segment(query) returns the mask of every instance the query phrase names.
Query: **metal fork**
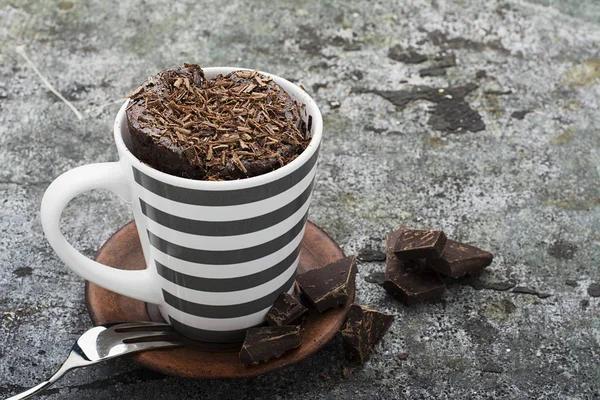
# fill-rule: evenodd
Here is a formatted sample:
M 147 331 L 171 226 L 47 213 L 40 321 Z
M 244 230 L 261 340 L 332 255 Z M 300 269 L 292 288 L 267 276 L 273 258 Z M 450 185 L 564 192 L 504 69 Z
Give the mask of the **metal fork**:
M 73 369 L 91 365 L 126 354 L 151 349 L 178 346 L 183 345 L 183 340 L 168 324 L 148 322 L 128 322 L 126 323 L 111 323 L 95 327 L 85 332 L 74 345 L 67 359 L 57 372 L 47 380 L 24 392 L 11 397 L 6 400 L 19 400 L 26 399 L 38 394 L 53 384 L 67 372 Z

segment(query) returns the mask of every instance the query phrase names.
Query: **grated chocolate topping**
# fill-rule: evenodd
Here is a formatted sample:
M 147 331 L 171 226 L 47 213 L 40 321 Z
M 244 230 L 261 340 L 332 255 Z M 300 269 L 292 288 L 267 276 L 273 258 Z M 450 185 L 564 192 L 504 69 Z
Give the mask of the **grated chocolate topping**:
M 239 179 L 269 172 L 287 164 L 297 157 L 308 145 L 310 138 L 306 125 L 300 114 L 303 106 L 294 101 L 284 90 L 269 77 L 254 71 L 241 70 L 207 79 L 199 65 L 186 63 L 183 68 L 174 68 L 163 71 L 148 79 L 128 96 L 131 100 L 127 110 L 128 123 L 130 130 L 130 149 L 139 159 L 164 172 L 192 179 L 217 180 Z

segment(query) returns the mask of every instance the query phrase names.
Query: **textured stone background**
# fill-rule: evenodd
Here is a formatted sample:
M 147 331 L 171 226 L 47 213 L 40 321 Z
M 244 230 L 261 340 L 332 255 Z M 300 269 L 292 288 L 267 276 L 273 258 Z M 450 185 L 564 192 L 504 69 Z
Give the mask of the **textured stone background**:
M 339 340 L 297 366 L 259 378 L 235 382 L 182 380 L 151 373 L 124 359 L 73 372 L 46 394 L 46 399 L 253 399 L 550 398 L 591 399 L 600 397 L 600 301 L 592 283 L 600 281 L 600 81 L 600 3 L 594 0 L 479 1 L 475 0 L 345 1 L 268 1 L 186 2 L 48 1 L 0 0 L 0 398 L 31 386 L 52 373 L 66 355 L 74 339 L 91 325 L 84 305 L 83 282 L 58 261 L 42 235 L 38 211 L 44 189 L 59 173 L 86 163 L 116 160 L 110 129 L 121 98 L 146 77 L 163 68 L 194 61 L 206 66 L 230 65 L 261 68 L 303 84 L 321 106 L 325 120 L 325 138 L 311 219 L 328 231 L 350 255 L 371 248 L 377 259 L 385 233 L 401 223 L 419 227 L 441 227 L 451 236 L 494 251 L 495 263 L 478 278 L 451 283 L 442 301 L 407 308 L 390 297 L 370 278 L 384 268 L 381 261 L 361 262 L 358 280 L 358 301 L 395 314 L 397 320 L 369 362 L 345 379 L 335 361 L 342 357 Z M 131 218 L 129 209 L 105 191 L 79 196 L 64 213 L 64 233 L 88 257 L 117 229 Z M 14 49 L 22 47 L 53 85 L 84 114 L 82 122 L 44 86 Z M 472 90 L 441 106 L 428 101 L 408 101 L 417 87 L 429 94 L 469 85 Z M 434 70 L 439 76 L 421 77 L 419 71 L 436 65 L 439 52 L 455 56 L 457 64 Z M 418 65 L 394 60 L 408 46 L 428 59 Z M 510 285 L 525 286 L 543 293 L 539 296 L 498 290 Z

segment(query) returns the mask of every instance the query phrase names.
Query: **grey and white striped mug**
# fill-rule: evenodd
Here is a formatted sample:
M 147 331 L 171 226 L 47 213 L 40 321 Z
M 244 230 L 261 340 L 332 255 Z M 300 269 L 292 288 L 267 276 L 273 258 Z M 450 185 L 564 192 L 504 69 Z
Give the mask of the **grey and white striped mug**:
M 242 340 L 247 328 L 263 323 L 267 312 L 281 292 L 292 292 L 299 259 L 299 248 L 303 235 L 309 207 L 322 132 L 322 117 L 317 105 L 304 90 L 284 79 L 265 72 L 294 99 L 305 106 L 304 119 L 311 117 L 311 143 L 293 162 L 266 174 L 241 180 L 212 182 L 187 179 L 163 173 L 141 162 L 128 149 L 123 140 L 123 132 L 127 129 L 126 114 L 127 101 L 120 109 L 114 125 L 114 137 L 120 160 L 116 162 L 85 165 L 64 173 L 49 186 L 42 201 L 41 220 L 47 240 L 64 263 L 83 278 L 122 295 L 158 305 L 163 317 L 184 335 L 206 342 L 226 342 Z M 81 192 L 100 188 L 112 190 L 133 206 L 133 212 L 147 267 L 140 271 L 125 271 L 103 265 L 89 259 L 77 251 L 66 241 L 59 228 L 60 214 L 70 200 Z M 207 77 L 231 72 L 241 68 L 204 68 Z

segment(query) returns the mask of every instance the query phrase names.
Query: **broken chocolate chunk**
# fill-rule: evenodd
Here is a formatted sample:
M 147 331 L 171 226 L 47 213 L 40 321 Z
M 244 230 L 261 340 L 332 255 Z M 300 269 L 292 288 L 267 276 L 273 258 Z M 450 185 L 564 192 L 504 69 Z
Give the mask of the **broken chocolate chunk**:
M 460 277 L 472 273 L 480 271 L 492 263 L 493 258 L 493 254 L 489 252 L 473 246 L 452 240 L 447 240 L 444 250 L 440 258 L 428 261 L 428 265 L 440 273 L 447 276 L 454 278 Z
M 397 266 L 386 273 L 386 280 L 383 286 L 389 293 L 395 296 L 406 304 L 412 304 L 427 300 L 441 297 L 445 289 L 444 283 L 434 271 L 421 269 L 410 260 L 399 260 Z
M 398 239 L 402 235 L 402 230 L 398 230 L 388 235 L 387 244 L 386 279 L 384 283 L 385 290 L 407 304 L 411 304 L 430 299 L 441 297 L 445 289 L 444 283 L 440 278 L 435 271 L 422 268 L 412 261 L 398 259 L 394 252 L 394 246 Z
M 442 230 L 428 230 L 402 229 L 394 247 L 394 252 L 398 258 L 403 260 L 423 258 L 430 259 L 439 258 L 443 251 L 446 243 L 446 237 Z
M 355 257 L 346 257 L 321 268 L 311 270 L 302 274 L 297 277 L 297 282 L 302 292 L 306 297 L 312 306 L 316 308 L 321 313 L 331 308 L 337 307 L 347 302 L 354 287 L 357 270 Z
M 350 309 L 346 323 L 342 331 L 343 346 L 345 350 L 346 356 L 350 361 L 361 364 L 367 361 L 375 346 L 381 339 L 389 328 L 394 319 L 393 315 L 382 313 L 362 305 L 353 304 Z
M 245 340 L 239 355 L 240 360 L 244 366 L 251 366 L 282 356 L 285 352 L 298 347 L 302 344 L 301 329 L 299 325 L 294 326 L 250 328 L 247 332 Z
M 272 326 L 277 326 L 279 327 L 290 324 L 296 321 L 305 314 L 308 310 L 300 301 L 297 297 L 283 292 L 278 298 L 271 309 L 269 311 L 266 317 L 267 322 Z

